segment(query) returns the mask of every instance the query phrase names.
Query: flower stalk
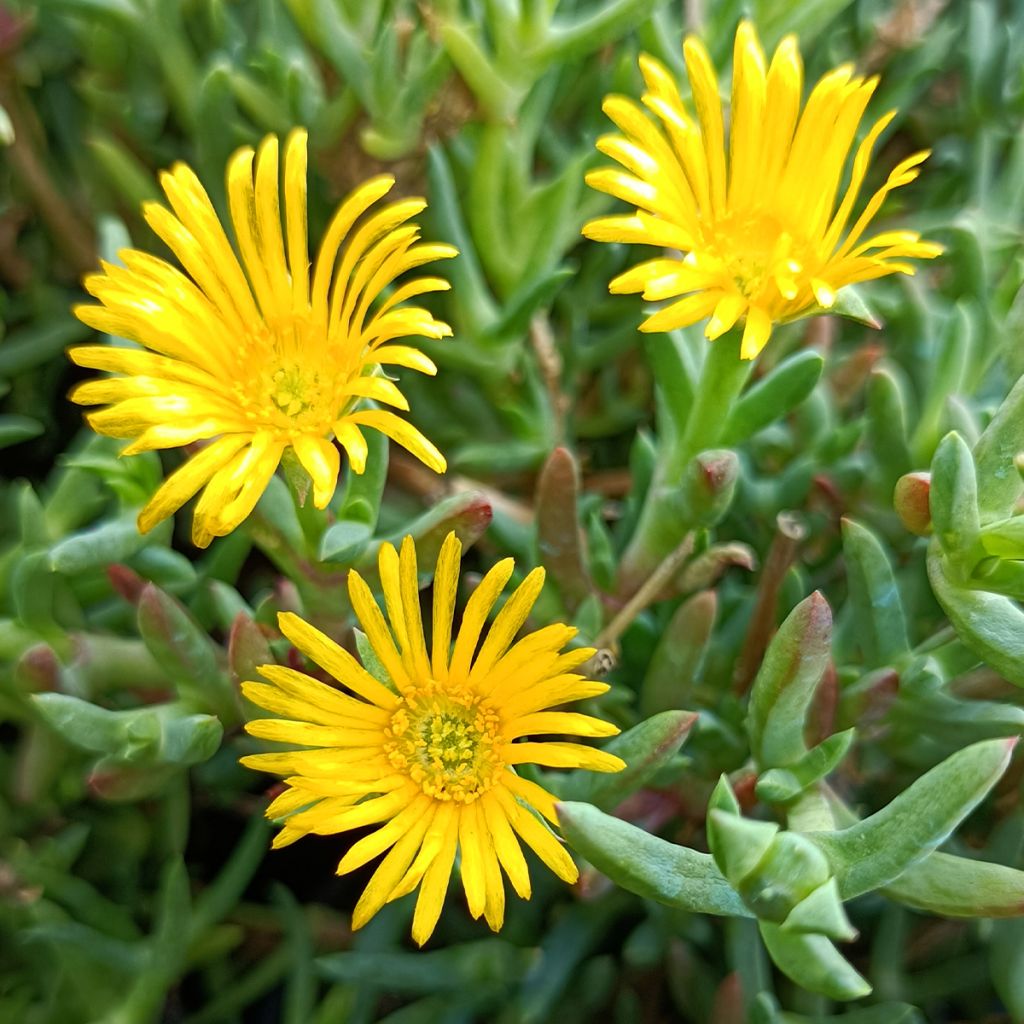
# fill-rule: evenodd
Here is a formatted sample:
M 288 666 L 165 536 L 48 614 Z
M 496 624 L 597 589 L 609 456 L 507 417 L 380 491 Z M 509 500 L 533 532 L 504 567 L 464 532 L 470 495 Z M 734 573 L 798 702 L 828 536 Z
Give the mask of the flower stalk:
M 620 594 L 633 594 L 696 524 L 684 504 L 683 479 L 695 457 L 702 452 L 715 447 L 722 435 L 733 407 L 752 369 L 752 363 L 740 357 L 742 331 L 731 330 L 710 345 L 693 391 L 693 398 L 681 433 L 669 431 L 659 450 L 653 478 L 644 500 L 639 520 L 620 564 L 618 590 Z

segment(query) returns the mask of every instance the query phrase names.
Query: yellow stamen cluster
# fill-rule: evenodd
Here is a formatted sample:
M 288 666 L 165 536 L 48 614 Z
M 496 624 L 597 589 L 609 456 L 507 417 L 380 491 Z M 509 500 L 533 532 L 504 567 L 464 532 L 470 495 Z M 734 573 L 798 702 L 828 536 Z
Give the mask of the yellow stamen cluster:
M 505 764 L 501 758 L 499 737 L 500 717 L 490 703 L 469 690 L 460 690 L 431 681 L 427 685 L 404 696 L 385 733 L 391 741 L 384 746 L 392 768 L 406 773 L 421 786 L 423 792 L 439 800 L 453 800 L 466 803 L 477 799 L 493 785 Z

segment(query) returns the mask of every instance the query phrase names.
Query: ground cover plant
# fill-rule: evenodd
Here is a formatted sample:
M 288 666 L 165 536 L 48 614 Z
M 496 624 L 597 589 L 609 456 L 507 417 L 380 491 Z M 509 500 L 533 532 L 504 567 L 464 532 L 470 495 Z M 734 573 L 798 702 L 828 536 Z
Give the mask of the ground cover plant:
M 764 0 L 683 5 L 662 0 L 6 0 L 0 25 L 0 1021 L 49 1022 L 686 1022 L 716 1024 L 1024 1021 L 1024 816 L 1017 740 L 1024 724 L 1024 338 L 1024 8 L 1001 0 Z

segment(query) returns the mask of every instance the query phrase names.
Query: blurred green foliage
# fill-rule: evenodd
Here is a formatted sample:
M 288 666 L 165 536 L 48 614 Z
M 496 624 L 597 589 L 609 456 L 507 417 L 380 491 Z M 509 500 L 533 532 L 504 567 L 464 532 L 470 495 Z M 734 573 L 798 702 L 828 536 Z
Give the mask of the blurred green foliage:
M 0 822 L 0 1021 L 389 1023 L 691 1020 L 695 1024 L 1024 1020 L 1024 935 L 1018 914 L 1024 838 L 1019 766 L 1006 767 L 1007 743 L 1024 725 L 1024 635 L 1020 477 L 1008 467 L 1024 445 L 1024 325 L 1024 7 L 1012 1 L 755 0 L 683 5 L 662 0 L 39 0 L 0 6 Z M 249 525 L 198 555 L 168 524 L 140 537 L 133 516 L 174 458 L 117 459 L 117 445 L 84 432 L 63 395 L 76 376 L 61 351 L 90 333 L 70 316 L 81 276 L 128 242 L 154 247 L 138 206 L 158 194 L 156 172 L 181 158 L 196 168 L 222 210 L 224 161 L 237 146 L 300 123 L 310 128 L 312 237 L 343 193 L 385 166 L 407 191 L 427 194 L 431 235 L 460 247 L 438 309 L 456 338 L 428 346 L 440 377 L 406 383 L 414 417 L 450 459 L 450 475 L 434 479 L 379 443 L 367 474 L 338 490 L 329 526 L 297 514 L 283 480 L 274 481 Z M 453 896 L 427 952 L 407 946 L 407 899 L 353 936 L 347 918 L 362 880 L 333 877 L 344 842 L 315 838 L 270 855 L 261 784 L 236 764 L 250 750 L 237 683 L 262 663 L 291 656 L 273 626 L 277 609 L 298 609 L 343 633 L 352 625 L 340 582 L 352 564 L 371 574 L 379 541 L 412 531 L 425 565 L 449 528 L 477 547 L 480 567 L 507 553 L 550 570 L 537 619 L 570 621 L 614 651 L 613 689 L 595 708 L 622 726 L 628 776 L 580 781 L 546 777 L 571 805 L 565 826 L 576 851 L 593 863 L 575 892 L 538 873 L 533 901 L 513 904 L 500 938 L 484 932 Z M 767 47 L 798 31 L 810 78 L 847 59 L 883 77 L 872 109 L 900 108 L 873 175 L 922 145 L 934 150 L 920 180 L 897 199 L 922 233 L 947 245 L 947 256 L 914 278 L 882 281 L 864 290 L 884 329 L 824 318 L 779 329 L 726 422 L 720 448 L 691 463 L 678 495 L 694 530 L 665 584 L 623 621 L 617 567 L 672 431 L 686 429 L 707 347 L 698 330 L 641 337 L 637 302 L 607 295 L 607 281 L 634 258 L 620 247 L 583 244 L 579 226 L 610 204 L 583 187 L 607 92 L 638 93 L 637 53 L 644 48 L 680 72 L 682 34 L 695 27 L 723 67 L 741 14 L 752 15 Z M 871 833 L 889 858 L 863 858 L 858 837 Z M 797 859 L 814 887 L 786 887 Z M 873 994 L 844 1013 L 837 1001 Z

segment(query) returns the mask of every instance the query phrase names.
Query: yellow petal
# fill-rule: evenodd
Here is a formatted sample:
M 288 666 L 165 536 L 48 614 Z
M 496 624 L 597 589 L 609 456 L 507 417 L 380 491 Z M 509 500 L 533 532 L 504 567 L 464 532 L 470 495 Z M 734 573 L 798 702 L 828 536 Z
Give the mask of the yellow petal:
M 340 457 L 337 448 L 328 440 L 307 435 L 298 435 L 293 441 L 293 447 L 300 462 L 312 480 L 314 505 L 319 509 L 324 509 L 330 501 L 336 488 L 340 471 Z
M 581 744 L 566 742 L 526 742 L 512 744 L 505 749 L 505 761 L 511 765 L 531 763 L 548 767 L 567 768 L 581 768 L 592 771 L 605 772 L 616 772 L 625 768 L 625 763 L 615 755 Z
M 461 853 L 461 875 L 470 914 L 474 919 L 479 918 L 484 911 L 486 896 L 486 885 L 483 859 L 481 827 L 478 821 L 479 811 L 474 801 L 463 806 L 460 816 L 459 829 L 459 845 Z
M 459 575 L 462 545 L 453 530 L 445 538 L 438 557 L 433 586 L 432 654 L 431 667 L 434 678 L 442 680 L 447 678 L 449 669 L 448 660 Z
M 307 185 L 307 133 L 304 129 L 296 128 L 289 134 L 285 149 L 284 174 L 284 193 L 286 216 L 288 263 L 294 304 L 300 309 L 306 308 L 309 301 L 309 253 L 308 249 L 306 195 Z
M 342 420 L 335 423 L 333 427 L 336 436 L 339 442 L 345 449 L 353 472 L 361 475 L 365 470 L 366 459 L 368 454 L 368 446 L 361 432 L 357 426 L 346 420 Z
M 759 307 L 752 306 L 747 309 L 746 322 L 741 344 L 741 359 L 754 359 L 767 342 L 771 332 L 771 321 L 767 314 Z
M 574 883 L 578 880 L 579 872 L 574 862 L 552 833 L 539 822 L 533 815 L 518 804 L 510 792 L 504 786 L 497 786 L 493 791 L 512 828 L 549 868 L 560 878 L 570 884 Z
M 250 439 L 244 436 L 235 435 L 220 438 L 187 460 L 164 480 L 139 514 L 138 527 L 141 533 L 147 532 L 160 522 L 172 515 L 204 486 L 214 474 L 221 470 Z
M 360 928 L 379 911 L 412 862 L 420 845 L 429 822 L 429 815 L 424 815 L 396 842 L 375 872 L 353 910 L 352 926 L 355 931 Z
M 529 899 L 532 893 L 528 866 L 518 841 L 497 798 L 490 791 L 479 800 L 496 854 L 516 893 L 523 899 Z
M 433 932 L 441 911 L 453 867 L 459 832 L 458 822 L 450 819 L 444 833 L 442 847 L 431 863 L 424 876 L 415 908 L 412 929 L 412 937 L 420 947 L 425 944 Z
M 366 700 L 382 708 L 391 709 L 397 706 L 399 699 L 396 695 L 367 672 L 354 657 L 319 630 L 291 612 L 283 612 L 278 615 L 278 625 L 284 636 L 313 661 L 340 682 Z
M 404 689 L 411 684 L 402 663 L 401 657 L 379 607 L 365 582 L 353 568 L 348 575 L 348 586 L 350 599 L 357 617 L 379 659 L 399 689 Z
M 506 558 L 495 564 L 486 574 L 467 602 L 451 659 L 450 675 L 460 679 L 465 678 L 469 672 L 471 659 L 476 647 L 483 626 L 498 597 L 511 576 L 514 566 L 514 559 Z
M 362 410 L 350 415 L 347 419 L 349 423 L 368 426 L 380 431 L 402 446 L 436 472 L 443 473 L 447 467 L 445 459 L 434 445 L 416 428 L 392 413 L 382 410 Z

